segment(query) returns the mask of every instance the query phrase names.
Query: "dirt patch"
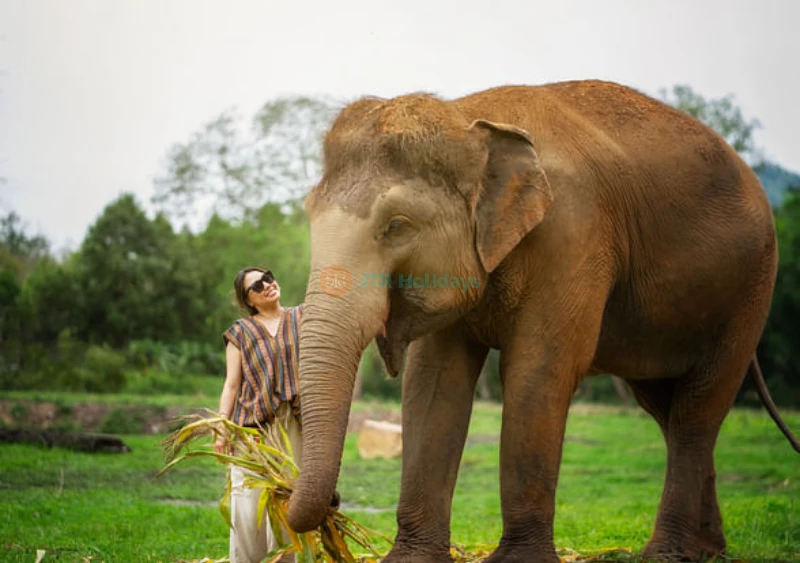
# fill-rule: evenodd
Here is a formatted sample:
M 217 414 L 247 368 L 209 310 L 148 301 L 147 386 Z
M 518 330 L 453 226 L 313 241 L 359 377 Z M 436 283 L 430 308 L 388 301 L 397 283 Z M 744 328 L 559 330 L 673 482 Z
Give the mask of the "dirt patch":
M 48 430 L 52 429 L 79 432 L 100 432 L 142 434 L 158 434 L 165 433 L 176 427 L 176 422 L 179 417 L 191 414 L 206 414 L 205 409 L 181 407 L 157 407 L 145 405 L 135 405 L 89 402 L 66 404 L 53 401 L 41 401 L 0 399 L 0 425 L 11 427 L 19 427 Z M 400 412 L 386 409 L 351 410 L 348 432 L 358 432 L 364 420 L 369 419 L 400 423 L 401 417 Z
M 56 402 L 0 399 L 0 424 L 12 427 L 21 427 L 46 430 L 53 429 L 80 432 L 105 432 L 151 434 L 164 433 L 175 427 L 177 418 L 183 415 L 203 412 L 202 409 L 190 409 L 179 407 L 158 407 L 143 405 L 133 405 L 87 402 L 68 404 Z

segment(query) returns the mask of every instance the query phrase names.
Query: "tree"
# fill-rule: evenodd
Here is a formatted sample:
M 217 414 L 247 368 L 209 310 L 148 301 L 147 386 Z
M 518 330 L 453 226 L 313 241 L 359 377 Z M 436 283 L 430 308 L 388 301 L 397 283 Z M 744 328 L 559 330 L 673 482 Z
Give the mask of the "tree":
M 763 365 L 764 374 L 769 380 L 770 387 L 777 402 L 794 406 L 800 406 L 800 353 L 797 348 L 797 344 L 800 340 L 800 185 L 789 190 L 787 198 L 781 207 L 776 210 L 776 225 L 778 234 L 779 266 L 770 314 L 759 348 L 759 356 Z
M 302 197 L 321 173 L 321 143 L 323 134 L 333 115 L 334 105 L 330 100 L 301 97 L 289 97 L 267 102 L 253 117 L 249 131 L 244 131 L 240 124 L 241 119 L 231 112 L 226 112 L 210 122 L 184 144 L 177 144 L 169 150 L 166 173 L 156 178 L 153 203 L 172 217 L 182 219 L 214 214 L 227 218 L 251 219 L 266 202 L 283 202 Z
M 762 159 L 760 152 L 756 147 L 753 138 L 753 132 L 762 126 L 757 119 L 749 119 L 745 118 L 740 108 L 736 105 L 734 96 L 730 95 L 720 98 L 708 100 L 698 94 L 688 85 L 675 85 L 669 92 L 663 88 L 660 92 L 660 97 L 667 103 L 695 117 L 716 131 L 741 155 L 753 165 L 759 163 Z
M 52 345 L 58 338 L 62 331 L 73 329 L 82 323 L 83 316 L 80 299 L 76 299 L 81 293 L 70 264 L 60 264 L 50 258 L 41 260 L 25 279 L 19 299 L 19 306 L 24 313 L 24 327 L 27 340 L 47 346 Z
M 12 211 L 0 219 L 0 266 L 12 271 L 20 278 L 27 274 L 38 260 L 48 255 L 49 251 L 49 243 L 46 238 L 40 235 L 29 236 L 26 232 L 25 224 L 16 212 Z
M 219 273 L 216 286 L 217 294 L 223 302 L 229 304 L 233 302 L 232 281 L 235 274 L 242 268 L 252 266 L 272 269 L 282 288 L 282 302 L 292 305 L 303 301 L 309 274 L 310 254 L 308 224 L 302 210 L 295 208 L 287 210 L 277 203 L 267 203 L 254 216 L 250 222 L 234 224 L 216 215 L 212 217 L 205 231 L 197 236 L 196 249 L 208 263 L 214 263 Z M 219 312 L 221 321 L 237 313 L 235 307 L 229 306 Z
M 135 339 L 148 339 L 173 342 L 195 330 L 202 322 L 209 296 L 213 294 L 211 283 L 197 268 L 190 252 L 175 250 L 179 244 L 169 222 L 161 215 L 150 222 L 131 194 L 126 194 L 110 204 L 90 230 L 79 251 L 75 266 L 85 320 L 80 332 L 82 337 L 88 341 L 120 347 Z
M 0 268 L 0 388 L 4 388 L 4 380 L 7 373 L 14 370 L 21 361 L 21 325 L 22 321 L 18 299 L 20 292 L 20 287 L 16 275 L 8 269 Z

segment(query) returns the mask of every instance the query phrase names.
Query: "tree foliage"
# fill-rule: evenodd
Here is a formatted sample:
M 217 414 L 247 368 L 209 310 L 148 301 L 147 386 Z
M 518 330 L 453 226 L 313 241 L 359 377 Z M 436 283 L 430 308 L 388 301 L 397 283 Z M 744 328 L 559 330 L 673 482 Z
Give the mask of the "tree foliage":
M 24 276 L 35 264 L 37 260 L 49 254 L 49 242 L 41 235 L 27 235 L 25 224 L 16 212 L 12 211 L 5 216 L 0 218 L 0 267 L 11 271 L 18 277 Z
M 740 108 L 736 105 L 734 95 L 729 95 L 715 99 L 707 99 L 697 93 L 689 85 L 674 85 L 670 91 L 662 89 L 659 94 L 665 102 L 695 117 L 716 131 L 741 155 L 752 164 L 756 164 L 762 160 L 760 152 L 754 144 L 753 133 L 762 126 L 757 119 L 749 119 L 744 116 Z
M 21 277 L 10 267 L 0 268 L 0 388 L 34 388 L 42 384 L 49 389 L 100 390 L 102 377 L 107 379 L 106 391 L 123 384 L 118 367 L 120 353 L 130 369 L 155 369 L 171 373 L 173 381 L 183 373 L 224 374 L 224 352 L 220 335 L 239 314 L 233 302 L 233 278 L 240 269 L 254 265 L 273 269 L 283 289 L 283 302 L 290 305 L 302 302 L 308 277 L 309 254 L 307 221 L 298 207 L 267 203 L 244 224 L 214 216 L 205 230 L 197 235 L 186 230 L 177 234 L 162 214 L 150 219 L 132 195 L 125 194 L 109 204 L 90 228 L 79 250 L 62 262 L 43 255 L 28 274 Z M 145 392 L 152 387 L 176 389 L 178 384 L 165 386 L 163 377 L 156 375 L 130 382 L 132 386 Z
M 251 219 L 266 202 L 284 202 L 302 197 L 320 174 L 322 137 L 336 106 L 329 100 L 304 97 L 289 97 L 268 102 L 252 117 L 249 128 L 243 127 L 241 118 L 229 111 L 212 120 L 186 142 L 174 145 L 168 153 L 166 171 L 155 180 L 156 191 L 152 201 L 171 217 L 183 219 L 213 213 L 225 218 Z
M 177 236 L 163 214 L 150 221 L 131 195 L 124 195 L 109 205 L 89 231 L 75 260 L 75 275 L 80 288 L 84 318 L 79 334 L 88 341 L 121 347 L 136 339 L 148 339 L 171 342 L 200 332 L 205 320 L 204 307 L 214 309 L 213 280 L 208 277 L 208 264 L 193 252 L 188 238 Z
M 797 346 L 800 341 L 800 185 L 790 190 L 787 198 L 781 207 L 776 210 L 776 225 L 778 233 L 779 266 L 770 314 L 759 348 L 759 354 L 764 371 L 777 402 L 796 406 L 800 406 L 800 351 Z

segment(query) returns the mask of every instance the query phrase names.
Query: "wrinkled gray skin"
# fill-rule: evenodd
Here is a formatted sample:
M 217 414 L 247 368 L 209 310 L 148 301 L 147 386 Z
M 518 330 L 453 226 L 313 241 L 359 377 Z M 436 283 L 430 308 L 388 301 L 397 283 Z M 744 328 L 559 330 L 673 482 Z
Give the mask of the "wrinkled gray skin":
M 613 373 L 627 380 L 639 402 L 659 423 L 668 445 L 668 469 L 655 529 L 645 551 L 647 556 L 698 559 L 724 550 L 725 542 L 716 495 L 713 451 L 716 437 L 751 361 L 767 315 L 776 271 L 775 233 L 770 207 L 755 175 L 717 135 L 689 117 L 636 92 L 614 84 L 591 81 L 532 87 L 501 87 L 449 102 L 423 95 L 361 100 L 343 109 L 326 138 L 324 177 L 305 202 L 311 225 L 312 264 L 301 335 L 301 387 L 304 433 L 303 471 L 290 502 L 289 522 L 296 531 L 310 530 L 322 520 L 337 481 L 356 371 L 363 349 L 375 337 L 390 374 L 403 370 L 403 470 L 396 542 L 386 562 L 449 562 L 451 502 L 477 379 L 489 348 L 500 349 L 504 399 L 500 471 L 503 535 L 489 562 L 557 562 L 553 541 L 555 494 L 567 411 L 574 390 L 587 374 Z M 398 276 L 427 274 L 476 280 L 467 288 L 397 287 Z M 356 286 L 365 274 L 390 273 L 395 286 L 348 287 L 348 272 Z

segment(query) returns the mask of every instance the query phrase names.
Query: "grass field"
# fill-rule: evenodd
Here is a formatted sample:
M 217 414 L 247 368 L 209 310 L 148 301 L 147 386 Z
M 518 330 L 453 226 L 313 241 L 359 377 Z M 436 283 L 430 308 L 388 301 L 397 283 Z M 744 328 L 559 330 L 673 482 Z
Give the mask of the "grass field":
M 0 561 L 34 562 L 37 548 L 47 551 L 46 561 L 167 562 L 224 557 L 227 553 L 227 528 L 215 505 L 224 484 L 224 467 L 206 460 L 189 462 L 155 481 L 152 477 L 163 465 L 159 436 L 123 436 L 133 451 L 128 454 L 86 454 L 21 445 L 0 445 Z M 641 551 L 651 532 L 663 481 L 665 448 L 656 424 L 639 410 L 577 406 L 570 414 L 558 492 L 555 531 L 556 545 L 586 553 L 618 547 Z M 800 561 L 800 459 L 764 412 L 735 410 L 724 424 L 716 454 L 720 501 L 731 557 L 753 562 Z M 453 504 L 452 542 L 471 548 L 495 544 L 501 533 L 498 474 L 498 441 L 501 407 L 481 403 L 475 409 Z M 348 436 L 339 485 L 344 510 L 363 524 L 393 537 L 395 530 L 394 510 L 399 492 L 400 460 L 361 460 L 356 450 L 356 434 Z M 800 414 L 783 414 L 793 429 L 800 429 Z M 356 405 L 354 409 L 374 409 L 375 405 Z M 397 406 L 377 405 L 382 410 Z

